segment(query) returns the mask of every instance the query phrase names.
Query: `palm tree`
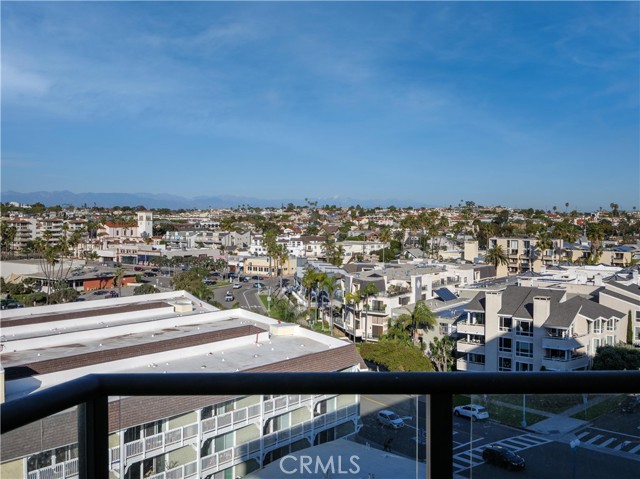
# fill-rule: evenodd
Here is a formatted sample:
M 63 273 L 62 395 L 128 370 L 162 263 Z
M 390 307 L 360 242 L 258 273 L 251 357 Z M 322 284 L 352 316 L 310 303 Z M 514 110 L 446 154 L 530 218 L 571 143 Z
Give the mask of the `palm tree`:
M 307 269 L 305 272 L 301 282 L 303 287 L 305 288 L 308 300 L 307 302 L 307 306 L 306 319 L 308 323 L 310 320 L 310 312 L 311 298 L 312 288 L 317 284 L 318 280 L 318 273 L 312 269 Z
M 329 305 L 329 311 L 330 315 L 329 320 L 330 334 L 333 335 L 333 296 L 336 289 L 338 285 L 338 281 L 336 277 L 332 276 L 326 275 L 322 282 L 322 286 L 328 295 Z
M 277 270 L 279 266 L 280 285 L 279 286 L 282 290 L 283 274 L 283 268 L 289 257 L 289 253 L 287 247 L 283 244 L 278 244 L 275 250 L 276 266 Z
M 587 223 L 586 234 L 591 243 L 591 254 L 588 260 L 589 264 L 596 264 L 599 260 L 601 252 L 602 252 L 601 243 L 604 238 L 604 233 L 603 229 L 601 225 L 597 223 Z
M 535 252 L 538 251 L 540 252 L 539 257 L 543 261 L 544 250 L 545 251 L 552 248 L 553 244 L 552 240 L 546 232 L 541 232 L 538 236 L 536 245 L 532 257 L 535 258 Z M 533 269 L 533 264 L 531 266 Z
M 114 270 L 114 279 L 119 289 L 119 295 L 121 298 L 122 294 L 122 285 L 125 273 L 124 269 L 120 267 L 119 267 Z
M 353 305 L 353 313 L 351 313 L 354 317 L 358 311 L 358 305 L 360 304 L 361 298 L 358 293 L 354 293 L 348 292 L 350 293 L 345 294 L 345 303 Z M 353 338 L 355 343 L 355 336 L 356 332 L 355 321 L 353 321 Z
M 266 246 L 267 254 L 269 257 L 269 277 L 272 278 L 273 274 L 272 263 L 277 253 L 277 245 L 275 232 L 272 230 L 267 230 L 264 236 L 264 242 Z
M 368 316 L 369 302 L 369 298 L 378 294 L 379 290 L 374 283 L 367 283 L 365 287 L 360 289 L 359 293 L 361 297 L 364 301 L 365 319 L 365 326 L 363 340 L 367 343 L 368 325 Z
M 616 203 L 612 202 L 611 204 L 610 202 L 611 213 L 613 217 L 617 217 L 619 213 L 619 205 Z
M 414 310 L 410 313 L 405 313 L 399 316 L 395 322 L 396 328 L 408 331 L 412 341 L 415 341 L 415 334 L 417 329 L 425 329 L 423 328 L 433 329 L 437 324 L 436 316 L 422 299 L 415 303 Z
M 379 238 L 382 243 L 383 243 L 382 254 L 382 259 L 383 265 L 385 262 L 385 249 L 387 244 L 391 239 L 391 232 L 389 228 L 385 227 L 380 231 Z
M 496 245 L 489 249 L 486 254 L 485 259 L 488 263 L 493 264 L 497 271 L 498 265 L 506 265 L 508 262 L 507 256 L 504 250 L 501 245 Z

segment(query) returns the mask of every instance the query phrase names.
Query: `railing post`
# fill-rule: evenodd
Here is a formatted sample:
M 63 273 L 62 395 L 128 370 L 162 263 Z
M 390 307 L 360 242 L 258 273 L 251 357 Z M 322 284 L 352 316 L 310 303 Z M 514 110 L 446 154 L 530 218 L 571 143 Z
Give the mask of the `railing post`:
M 79 479 L 108 479 L 109 475 L 108 452 L 108 396 L 100 396 L 78 405 L 78 432 L 79 454 Z
M 453 423 L 452 416 L 453 402 L 452 395 L 448 394 L 432 394 L 426 396 L 427 402 L 427 474 L 427 478 L 431 479 L 440 477 L 447 478 L 453 477 Z

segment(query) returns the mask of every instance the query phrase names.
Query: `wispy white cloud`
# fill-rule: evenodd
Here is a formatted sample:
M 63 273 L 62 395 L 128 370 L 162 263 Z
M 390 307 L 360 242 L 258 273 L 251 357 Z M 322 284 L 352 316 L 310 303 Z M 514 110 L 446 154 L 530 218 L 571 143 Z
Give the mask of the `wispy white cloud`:
M 49 92 L 51 85 L 47 78 L 36 72 L 23 69 L 13 64 L 7 62 L 3 62 L 2 67 L 2 92 L 5 99 L 15 96 L 21 97 L 26 96 L 30 96 L 41 97 Z

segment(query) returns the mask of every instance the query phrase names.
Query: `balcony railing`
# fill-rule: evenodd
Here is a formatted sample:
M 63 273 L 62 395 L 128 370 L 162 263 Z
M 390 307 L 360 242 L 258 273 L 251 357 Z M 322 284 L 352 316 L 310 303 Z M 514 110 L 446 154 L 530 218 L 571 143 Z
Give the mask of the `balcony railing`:
M 79 459 L 72 459 L 72 460 L 63 462 L 33 471 L 29 472 L 26 479 L 43 479 L 62 478 L 74 476 L 78 474 L 78 467 Z
M 585 354 L 579 354 L 575 355 L 572 355 L 570 359 L 566 359 L 561 357 L 550 357 L 552 356 L 543 357 L 542 364 L 545 368 L 555 371 L 572 371 L 578 369 L 583 369 L 588 367 L 590 362 L 589 356 Z
M 90 375 L 39 391 L 23 398 L 2 404 L 0 423 L 2 434 L 78 405 L 78 474 L 80 479 L 107 479 L 109 475 L 109 460 L 116 459 L 109 452 L 108 401 L 109 396 L 121 396 L 280 395 L 289 395 L 306 394 L 386 394 L 391 390 L 399 394 L 429 395 L 426 428 L 428 477 L 452 477 L 453 427 L 451 416 L 454 394 L 559 394 L 582 393 L 596 394 L 640 392 L 640 371 L 587 371 L 581 372 L 478 373 L 474 374 L 451 373 L 233 373 L 137 374 L 118 374 Z M 194 476 L 195 464 L 189 463 L 153 476 L 159 479 L 182 479 Z M 234 450 L 219 451 L 215 459 L 216 463 L 230 463 L 251 453 L 250 449 Z M 326 422 L 340 419 L 337 413 L 321 420 Z M 75 467 L 72 461 L 54 467 Z M 469 369 L 474 369 L 474 363 L 466 363 Z M 57 477 L 55 470 L 47 477 Z M 295 433 L 292 428 L 286 434 Z
M 485 325 L 482 323 L 473 323 L 465 321 L 460 322 L 456 323 L 457 328 L 457 332 L 461 334 L 467 334 L 484 335 L 485 329 Z
M 456 344 L 457 351 L 462 353 L 471 352 L 479 354 L 485 354 L 485 346 L 484 342 L 461 341 L 459 340 Z

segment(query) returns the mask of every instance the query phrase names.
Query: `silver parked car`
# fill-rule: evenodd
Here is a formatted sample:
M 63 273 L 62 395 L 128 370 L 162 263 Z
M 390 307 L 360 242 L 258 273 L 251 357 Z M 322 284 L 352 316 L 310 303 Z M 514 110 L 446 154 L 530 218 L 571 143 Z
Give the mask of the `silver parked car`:
M 459 417 L 460 416 L 469 417 L 473 421 L 478 420 L 489 419 L 489 414 L 486 408 L 482 406 L 473 404 L 468 405 L 460 406 L 455 407 L 453 411 L 454 415 Z
M 377 417 L 378 421 L 381 425 L 395 429 L 401 428 L 405 426 L 403 419 L 393 412 L 389 410 L 382 410 L 378 412 Z

